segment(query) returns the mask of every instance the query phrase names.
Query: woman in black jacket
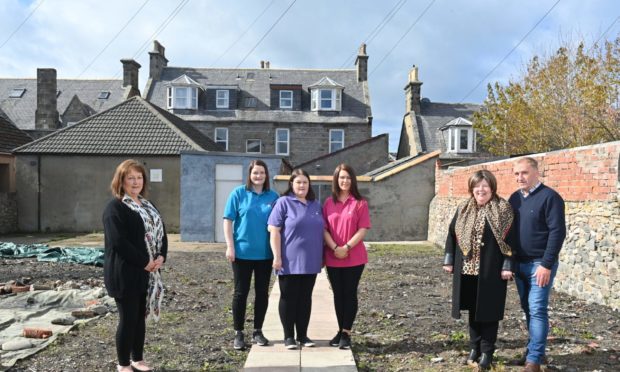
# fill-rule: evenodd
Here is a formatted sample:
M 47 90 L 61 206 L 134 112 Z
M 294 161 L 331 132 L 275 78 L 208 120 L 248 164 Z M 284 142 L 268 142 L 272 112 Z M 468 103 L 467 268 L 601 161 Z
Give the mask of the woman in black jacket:
M 497 182 L 492 173 L 486 170 L 481 170 L 474 173 L 469 179 L 468 188 L 471 197 L 459 206 L 450 226 L 445 248 L 444 271 L 453 274 L 452 313 L 453 318 L 460 318 L 460 310 L 468 310 L 469 320 L 470 345 L 471 350 L 466 363 L 471 364 L 477 363 L 480 369 L 485 370 L 490 369 L 494 354 L 499 324 L 499 320 L 503 319 L 507 287 L 507 281 L 513 277 L 512 260 L 512 250 L 509 244 L 512 238 L 513 211 L 509 203 L 497 195 Z
M 143 360 L 143 354 L 145 335 L 145 321 L 147 317 L 158 320 L 164 290 L 159 270 L 164 264 L 167 253 L 167 238 L 164 225 L 159 212 L 145 197 L 147 186 L 146 170 L 143 165 L 134 160 L 126 160 L 117 167 L 111 185 L 111 189 L 114 199 L 109 202 L 103 214 L 105 243 L 104 278 L 107 293 L 115 299 L 119 313 L 119 322 L 116 334 L 116 344 L 118 363 L 117 370 L 121 372 L 142 371 L 152 370 Z

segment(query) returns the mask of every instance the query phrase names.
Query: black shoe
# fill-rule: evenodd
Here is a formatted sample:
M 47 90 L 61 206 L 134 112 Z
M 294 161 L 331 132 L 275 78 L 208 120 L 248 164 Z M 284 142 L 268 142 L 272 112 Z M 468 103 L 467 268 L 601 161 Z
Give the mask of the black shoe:
M 315 342 L 310 339 L 306 336 L 298 339 L 299 343 L 305 347 L 313 347 L 315 346 Z
M 329 345 L 334 347 L 338 347 L 340 342 L 342 332 L 341 331 L 337 331 L 339 332 L 332 339 L 329 343 Z
M 478 362 L 481 354 L 480 355 L 480 351 L 476 349 L 472 349 L 470 352 L 468 358 L 467 356 L 466 364 L 469 365 L 473 364 Z
M 351 339 L 349 334 L 345 332 L 343 332 L 342 331 L 341 336 L 339 343 L 339 349 L 350 349 L 351 347 Z
M 491 353 L 482 353 L 480 360 L 478 364 L 480 370 L 489 370 L 491 367 L 493 359 L 493 354 Z
M 285 347 L 290 350 L 294 350 L 297 349 L 297 343 L 294 339 L 293 337 L 289 337 L 284 340 Z
M 235 337 L 234 339 L 233 346 L 235 350 L 244 350 L 245 348 L 245 346 L 244 335 L 242 331 L 236 331 Z
M 252 341 L 255 343 L 260 346 L 265 346 L 269 344 L 269 340 L 265 338 L 261 330 L 256 330 L 253 332 Z

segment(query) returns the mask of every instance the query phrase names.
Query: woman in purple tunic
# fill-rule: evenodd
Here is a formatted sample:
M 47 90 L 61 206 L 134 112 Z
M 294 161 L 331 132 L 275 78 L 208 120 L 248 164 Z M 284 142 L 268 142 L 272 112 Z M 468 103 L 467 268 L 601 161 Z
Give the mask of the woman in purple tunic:
M 279 312 L 284 331 L 284 341 L 286 349 L 297 349 L 297 340 L 302 346 L 311 347 L 316 344 L 307 336 L 307 330 L 310 318 L 312 302 L 312 294 L 316 278 L 322 267 L 323 235 L 324 224 L 320 204 L 312 190 L 308 173 L 301 169 L 295 169 L 290 177 L 287 190 L 277 201 L 268 220 L 268 228 L 270 232 L 270 243 L 274 258 L 273 265 L 277 275 L 281 294 L 279 304 Z M 298 334 L 295 341 L 295 329 Z

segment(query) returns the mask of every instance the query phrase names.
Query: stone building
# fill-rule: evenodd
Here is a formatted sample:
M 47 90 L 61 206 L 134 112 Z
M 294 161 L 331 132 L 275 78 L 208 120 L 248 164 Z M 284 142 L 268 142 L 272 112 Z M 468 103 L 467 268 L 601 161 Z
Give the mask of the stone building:
M 359 51 L 354 69 L 294 69 L 272 68 L 269 61 L 261 61 L 259 68 L 197 68 L 168 66 L 164 47 L 156 41 L 150 56 L 150 73 L 143 97 L 155 104 L 181 117 L 229 151 L 242 153 L 283 155 L 291 164 L 296 165 L 371 138 L 372 120 L 368 81 L 368 56 L 363 44 Z
M 397 154 L 397 159 L 422 153 L 426 153 L 438 150 L 441 151 L 440 159 L 443 166 L 456 165 L 460 166 L 486 160 L 491 157 L 479 148 L 477 141 L 477 135 L 472 126 L 471 118 L 474 112 L 480 109 L 480 105 L 463 103 L 443 103 L 433 102 L 429 99 L 421 97 L 421 87 L 423 83 L 418 77 L 418 68 L 414 65 L 408 75 L 408 82 L 405 88 L 406 108 L 402 123 L 401 132 Z
M 0 234 L 17 231 L 17 210 L 15 178 L 15 158 L 11 152 L 15 148 L 32 141 L 32 138 L 12 124 L 0 110 Z
M 140 66 L 136 61 L 127 59 L 120 61 L 123 65 L 123 79 L 58 79 L 56 70 L 52 68 L 38 68 L 36 78 L 0 78 L 0 108 L 11 122 L 20 129 L 28 133 L 34 139 L 40 138 L 57 130 L 71 125 L 94 114 L 105 110 L 135 95 L 140 95 L 138 84 L 138 74 Z

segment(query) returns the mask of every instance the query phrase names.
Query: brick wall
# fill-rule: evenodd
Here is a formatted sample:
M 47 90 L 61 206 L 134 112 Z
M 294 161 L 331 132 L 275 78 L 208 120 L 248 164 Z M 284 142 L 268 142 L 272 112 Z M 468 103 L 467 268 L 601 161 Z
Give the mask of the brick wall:
M 16 194 L 14 193 L 0 192 L 0 234 L 12 233 L 17 231 L 17 209 Z
M 567 236 L 560 257 L 560 267 L 554 288 L 580 298 L 620 309 L 620 276 L 618 272 L 620 264 L 620 186 L 619 173 L 620 141 L 532 155 L 538 161 L 542 181 L 559 192 L 566 202 Z M 507 199 L 516 188 L 516 182 L 511 172 L 515 158 L 467 167 L 442 170 L 436 167 L 435 197 L 431 203 L 429 218 L 429 240 L 441 246 L 445 244 L 447 228 L 459 202 L 467 198 L 467 179 L 475 170 L 486 169 L 494 173 L 498 181 L 498 194 Z

